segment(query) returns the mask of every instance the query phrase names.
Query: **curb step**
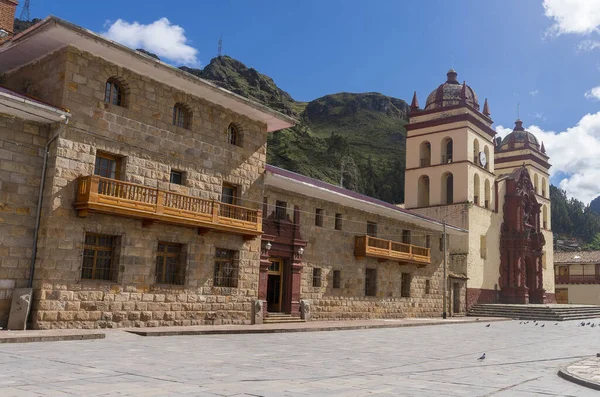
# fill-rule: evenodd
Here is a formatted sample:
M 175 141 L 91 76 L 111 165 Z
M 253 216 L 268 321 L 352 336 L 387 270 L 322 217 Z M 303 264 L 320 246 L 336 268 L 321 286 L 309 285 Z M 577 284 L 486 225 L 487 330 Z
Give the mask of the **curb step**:
M 263 319 L 263 324 L 272 324 L 295 323 L 303 323 L 307 321 L 298 317 L 294 317 L 290 314 L 282 313 L 268 313 L 268 316 Z
M 600 306 L 571 306 L 567 305 L 555 306 L 533 305 L 529 306 L 522 305 L 496 304 L 475 304 L 469 312 L 468 316 L 485 317 L 504 317 L 517 319 L 530 320 L 564 321 L 571 320 L 579 320 L 595 318 L 600 318 Z

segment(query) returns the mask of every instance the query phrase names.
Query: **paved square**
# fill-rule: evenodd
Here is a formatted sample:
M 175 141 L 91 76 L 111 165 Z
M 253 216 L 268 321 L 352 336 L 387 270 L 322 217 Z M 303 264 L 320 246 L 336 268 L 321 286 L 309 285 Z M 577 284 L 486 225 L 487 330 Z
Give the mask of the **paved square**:
M 507 322 L 464 324 L 387 329 L 247 335 L 141 337 L 117 330 L 109 331 L 105 340 L 37 343 L 0 345 L 0 396 L 317 396 L 552 396 L 596 396 L 598 392 L 566 381 L 556 375 L 559 366 L 600 352 L 600 327 L 579 327 L 579 322 L 547 323 L 544 327 L 512 321 Z M 476 360 L 484 351 L 487 357 L 483 363 Z

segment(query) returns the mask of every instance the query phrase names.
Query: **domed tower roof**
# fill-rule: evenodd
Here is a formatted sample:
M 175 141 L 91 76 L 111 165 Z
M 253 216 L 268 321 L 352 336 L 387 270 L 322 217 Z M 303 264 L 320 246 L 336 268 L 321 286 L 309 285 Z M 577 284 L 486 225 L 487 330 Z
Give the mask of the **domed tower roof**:
M 515 126 L 512 132 L 510 133 L 502 140 L 497 149 L 499 151 L 505 151 L 524 148 L 525 147 L 531 147 L 539 151 L 540 151 L 540 146 L 539 142 L 535 136 L 531 133 L 527 131 L 523 128 L 522 122 L 519 118 L 515 123 Z
M 465 83 L 460 84 L 457 78 L 457 73 L 454 69 L 450 69 L 447 73 L 447 81 L 431 92 L 427 98 L 425 110 L 437 109 L 445 107 L 458 105 L 464 103 L 469 105 L 479 111 L 479 105 L 477 96 L 473 89 Z

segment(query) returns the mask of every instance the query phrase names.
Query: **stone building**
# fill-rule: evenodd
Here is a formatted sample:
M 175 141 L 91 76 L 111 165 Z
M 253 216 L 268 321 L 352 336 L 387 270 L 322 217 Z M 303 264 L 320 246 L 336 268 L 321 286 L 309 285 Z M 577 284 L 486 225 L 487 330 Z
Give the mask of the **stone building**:
M 0 323 L 6 324 L 10 302 L 23 295 L 19 288 L 33 288 L 30 320 L 34 328 L 109 327 L 242 323 L 259 322 L 277 312 L 317 319 L 425 316 L 439 315 L 442 309 L 443 254 L 433 241 L 441 237 L 443 226 L 439 221 L 351 192 L 266 166 L 266 135 L 295 124 L 293 119 L 55 17 L 49 17 L 0 46 L 0 71 L 4 88 L 0 95 L 2 145 L 0 149 L 1 195 L 0 248 L 4 254 L 0 263 Z M 456 314 L 464 313 L 461 295 L 456 295 Z M 464 229 L 447 227 L 448 234 L 465 235 Z
M 452 237 L 450 243 L 451 271 L 464 276 L 463 280 L 456 280 L 452 286 L 462 293 L 466 293 L 468 308 L 477 303 L 546 303 L 554 301 L 554 278 L 552 266 L 546 266 L 553 261 L 552 235 L 550 219 L 549 172 L 550 165 L 544 147 L 533 134 L 523 129 L 521 120 L 516 121 L 514 130 L 503 139 L 496 139 L 488 103 L 486 98 L 482 111 L 475 91 L 465 83 L 459 83 L 456 71 L 450 69 L 445 82 L 431 92 L 424 109 L 420 109 L 415 92 L 412 102 L 410 120 L 407 127 L 406 192 L 405 204 L 407 209 L 450 223 L 468 230 L 468 236 Z
M 557 303 L 587 304 L 600 305 L 600 251 L 566 251 L 554 253 L 554 262 L 556 293 L 556 299 Z

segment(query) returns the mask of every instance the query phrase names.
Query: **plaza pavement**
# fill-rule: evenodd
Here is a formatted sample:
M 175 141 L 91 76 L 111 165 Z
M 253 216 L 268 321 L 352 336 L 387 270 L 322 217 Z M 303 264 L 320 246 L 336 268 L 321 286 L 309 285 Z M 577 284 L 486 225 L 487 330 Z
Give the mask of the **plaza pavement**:
M 600 327 L 580 327 L 578 321 L 546 322 L 545 326 L 508 321 L 487 323 L 481 322 L 449 325 L 343 331 L 262 334 L 144 337 L 118 330 L 107 331 L 105 339 L 0 345 L 0 396 L 348 396 L 596 396 L 598 392 L 557 377 L 557 371 L 561 366 L 596 355 L 600 350 Z M 485 351 L 487 357 L 483 362 L 476 359 Z

